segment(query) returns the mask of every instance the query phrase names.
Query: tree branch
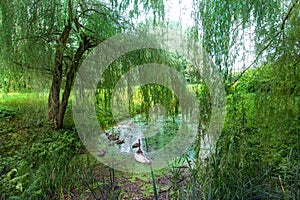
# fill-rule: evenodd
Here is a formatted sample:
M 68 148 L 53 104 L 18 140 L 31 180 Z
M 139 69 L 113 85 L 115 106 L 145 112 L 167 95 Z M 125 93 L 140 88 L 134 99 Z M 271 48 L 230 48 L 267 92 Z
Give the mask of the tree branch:
M 294 4 L 292 5 L 283 19 L 282 24 L 281 22 L 280 30 L 276 33 L 274 38 L 270 40 L 266 46 L 261 50 L 260 50 L 255 59 L 250 65 L 246 67 L 236 79 L 228 86 L 229 88 L 233 86 L 250 68 L 257 62 L 259 58 L 263 53 L 265 50 L 269 48 L 274 41 L 279 35 L 283 31 L 284 31 L 285 26 L 286 22 L 289 18 L 290 17 L 292 12 L 297 4 L 299 4 L 299 2 L 300 0 L 296 0 Z
M 294 4 L 291 6 L 284 19 L 283 20 L 281 27 L 281 30 L 284 30 L 286 22 L 291 15 L 292 12 L 295 7 L 299 2 L 299 0 L 296 0 Z
M 20 67 L 34 70 L 38 70 L 42 72 L 46 72 L 44 73 L 51 75 L 52 73 L 51 69 L 49 68 L 34 67 L 28 64 L 21 63 L 20 61 L 13 61 L 13 63 Z
M 90 9 L 86 9 L 81 12 L 81 15 L 78 16 L 81 17 L 79 16 L 84 15 L 89 12 L 93 12 L 103 16 L 108 17 L 113 21 L 120 26 L 121 26 L 121 25 L 118 19 L 121 17 L 117 14 L 117 15 L 117 16 L 112 15 L 111 13 L 112 13 L 116 14 L 116 13 L 111 10 L 108 10 L 108 12 L 103 12 L 99 10 L 97 10 L 93 8 L 88 8 Z M 107 7 L 106 9 L 108 9 Z

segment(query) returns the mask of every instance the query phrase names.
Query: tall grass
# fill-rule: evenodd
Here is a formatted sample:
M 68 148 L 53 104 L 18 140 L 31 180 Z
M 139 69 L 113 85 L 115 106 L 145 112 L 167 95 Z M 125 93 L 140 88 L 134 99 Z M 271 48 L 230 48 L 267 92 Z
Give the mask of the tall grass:
M 155 200 L 158 200 L 158 196 L 157 191 L 155 178 L 153 169 L 152 168 L 152 164 L 150 164 L 150 168 L 152 180 L 153 189 L 154 197 Z
M 229 149 L 225 150 L 226 146 L 219 146 L 215 153 L 210 156 L 208 160 L 200 160 L 196 161 L 195 165 L 189 167 L 187 170 L 189 174 L 184 181 L 178 184 L 179 177 L 176 172 L 172 173 L 175 179 L 172 186 L 172 198 L 177 199 L 201 199 L 205 200 L 210 199 L 269 199 L 290 199 L 295 200 L 299 199 L 299 168 L 300 164 L 298 159 L 296 163 L 281 168 L 285 170 L 274 173 L 270 165 L 266 164 L 258 157 L 251 157 L 252 154 L 247 147 L 243 150 Z M 291 162 L 290 158 L 286 157 L 287 162 Z M 299 151 L 296 155 L 300 156 Z

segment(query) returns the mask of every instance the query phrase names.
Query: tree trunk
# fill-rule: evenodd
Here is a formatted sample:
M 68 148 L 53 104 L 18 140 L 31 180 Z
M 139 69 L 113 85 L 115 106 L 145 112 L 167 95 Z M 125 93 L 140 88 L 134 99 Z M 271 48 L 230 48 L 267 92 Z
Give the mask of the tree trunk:
M 68 103 L 68 101 L 72 87 L 72 86 L 74 82 L 75 76 L 79 68 L 80 61 L 84 53 L 87 49 L 91 47 L 88 42 L 85 36 L 83 34 L 82 36 L 83 40 L 80 44 L 72 61 L 69 72 L 68 71 L 66 83 L 63 95 L 61 104 L 59 110 L 57 122 L 57 127 L 58 129 L 63 127 L 63 123 L 66 110 Z
M 59 129 L 63 127 L 63 123 L 66 110 L 73 83 L 74 83 L 75 76 L 79 68 L 80 62 L 82 58 L 85 51 L 92 47 L 96 46 L 96 42 L 94 45 L 92 42 L 84 33 L 80 33 L 80 43 L 75 54 L 72 59 L 70 67 L 66 78 L 66 82 L 61 103 L 60 100 L 61 85 L 63 77 L 63 61 L 64 51 L 66 48 L 67 41 L 69 37 L 72 27 L 72 22 L 74 22 L 78 32 L 79 28 L 80 30 L 80 25 L 76 18 L 73 18 L 72 9 L 72 0 L 69 0 L 69 18 L 68 23 L 65 27 L 58 42 L 58 45 L 56 51 L 55 69 L 53 74 L 52 85 L 50 91 L 48 102 L 48 119 L 54 123 L 54 129 Z
M 63 56 L 67 41 L 69 37 L 71 29 L 71 20 L 70 18 L 68 23 L 65 27 L 58 41 L 58 44 L 56 48 L 55 61 L 55 68 L 53 72 L 52 84 L 51 87 L 48 99 L 48 120 L 53 122 L 54 124 L 54 128 L 56 129 L 60 128 L 58 126 L 58 118 L 60 107 L 60 92 L 62 80 L 62 76 L 63 70 L 62 68 L 63 64 Z

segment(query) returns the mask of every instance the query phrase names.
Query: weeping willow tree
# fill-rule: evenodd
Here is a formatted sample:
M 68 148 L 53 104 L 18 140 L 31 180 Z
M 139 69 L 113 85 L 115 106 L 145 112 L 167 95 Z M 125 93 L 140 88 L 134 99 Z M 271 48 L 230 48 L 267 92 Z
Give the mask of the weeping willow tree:
M 153 15 L 154 19 L 159 20 L 163 16 L 164 8 L 162 1 L 134 1 L 134 4 L 129 1 L 110 1 L 106 4 L 99 1 L 73 1 L 69 0 L 63 1 L 33 1 L 29 0 L 25 1 L 11 1 L 1 0 L 1 43 L 5 44 L 1 51 L 2 66 L 9 66 L 8 69 L 12 69 L 13 65 L 15 70 L 20 70 L 20 68 L 33 68 L 52 75 L 48 101 L 48 119 L 53 122 L 56 129 L 61 128 L 63 124 L 64 117 L 75 75 L 79 68 L 82 60 L 90 50 L 109 37 L 132 27 L 131 20 L 139 15 L 138 5 L 144 5 L 144 11 L 153 11 Z M 120 15 L 126 11 L 130 18 L 126 19 Z M 128 11 L 133 6 L 133 10 Z
M 299 64 L 300 60 L 299 47 L 299 18 L 300 4 L 299 0 L 280 1 L 276 0 L 266 1 L 257 0 L 241 1 L 208 1 L 204 0 L 199 3 L 199 14 L 196 19 L 201 28 L 199 34 L 202 39 L 205 48 L 222 73 L 227 84 L 227 92 L 232 93 L 240 78 L 250 69 L 257 67 L 261 68 L 256 71 L 258 75 L 255 77 L 262 77 L 263 82 L 257 82 L 256 89 L 263 92 L 257 96 L 257 105 L 261 107 L 256 112 L 268 110 L 269 114 L 263 117 L 259 116 L 262 121 L 272 119 L 268 124 L 274 121 L 274 117 L 280 119 L 279 115 L 274 115 L 273 109 L 285 112 L 290 109 L 288 105 L 271 107 L 273 103 L 283 105 L 282 103 L 288 99 L 292 100 L 289 105 L 293 104 L 295 108 L 299 107 L 299 103 L 296 97 L 300 94 L 298 88 L 299 80 Z M 246 66 L 242 66 L 244 70 L 239 73 L 233 73 L 233 66 L 241 49 L 246 47 L 241 41 L 241 37 L 248 37 L 244 32 L 250 32 L 253 36 L 253 42 L 255 46 L 254 58 L 252 62 Z M 293 112 L 299 113 L 299 110 L 294 108 Z M 261 120 L 256 126 L 260 127 Z M 290 118 L 296 119 L 296 113 L 295 116 Z M 271 99 L 272 103 L 266 99 Z M 273 129 L 278 131 L 278 127 Z M 239 63 L 241 66 L 245 63 Z M 253 81 L 250 78 L 249 82 Z
M 139 81 L 146 78 L 142 77 L 143 72 L 135 73 L 136 77 L 127 76 L 126 80 L 122 79 L 123 75 L 136 67 L 151 63 L 161 64 L 166 66 L 170 66 L 185 76 L 188 74 L 186 71 L 188 63 L 185 59 L 174 53 L 159 49 L 139 49 L 141 50 L 136 50 L 124 55 L 112 63 L 104 73 L 103 78 L 104 81 L 98 84 L 96 100 L 100 123 L 105 129 L 108 124 L 114 123 L 111 111 L 111 105 L 112 95 L 119 80 L 124 81 L 123 85 L 125 90 L 120 98 L 125 98 L 129 100 L 126 108 L 129 112 L 131 116 L 123 116 L 124 120 L 127 117 L 133 117 L 138 114 L 142 114 L 147 119 L 149 119 L 149 115 L 152 109 L 157 105 L 164 107 L 164 110 L 168 116 L 177 117 L 180 111 L 178 99 L 172 91 L 175 88 L 170 88 L 157 84 L 143 84 L 139 87 L 132 87 L 134 80 Z M 172 83 L 172 87 L 177 87 L 176 82 Z M 154 78 L 154 79 L 159 77 L 158 73 Z M 155 70 L 152 74 L 157 74 Z M 167 76 L 172 77 L 171 73 Z M 171 81 L 165 79 L 163 81 Z M 107 118 L 103 117 L 101 116 L 107 116 Z M 153 76 L 150 73 L 149 76 Z
M 300 2 L 296 0 L 281 1 L 277 0 L 266 1 L 256 0 L 242 1 L 220 0 L 214 1 L 205 0 L 195 2 L 198 6 L 196 20 L 198 27 L 198 36 L 203 39 L 205 49 L 223 74 L 227 92 L 227 115 L 222 132 L 217 145 L 217 150 L 210 160 L 206 168 L 196 168 L 195 173 L 196 180 L 207 180 L 200 183 L 202 191 L 197 190 L 203 199 L 299 199 L 299 150 L 300 144 L 299 119 L 300 113 L 299 106 L 300 84 L 299 80 L 300 54 L 299 20 Z M 234 73 L 233 67 L 239 56 L 247 47 L 244 43 L 243 37 L 249 37 L 254 45 L 253 61 L 247 65 L 242 62 L 238 63 L 244 70 Z
M 245 73 L 250 69 L 266 65 L 274 66 L 272 72 L 277 72 L 269 76 L 278 77 L 278 72 L 282 73 L 286 75 L 292 73 L 297 74 L 299 62 L 299 37 L 295 35 L 299 32 L 299 22 L 296 20 L 299 16 L 299 0 L 280 1 L 278 0 L 264 1 L 260 0 L 238 1 L 223 0 L 213 1 L 205 0 L 193 3 L 199 6 L 195 16 L 195 22 L 199 29 L 196 29 L 196 36 L 202 39 L 204 47 L 222 74 L 224 78 L 227 94 L 231 94 L 236 84 Z M 254 52 L 250 52 L 253 59 L 251 62 L 246 64 L 245 59 L 249 46 L 243 42 L 248 38 L 247 42 L 254 44 Z M 236 65 L 243 70 L 239 73 L 235 73 L 234 68 Z M 287 66 L 295 66 L 287 70 L 281 70 Z M 243 61 L 236 60 L 242 56 Z M 271 73 L 268 69 L 266 73 Z M 287 85 L 289 81 L 285 79 Z
M 296 31 L 295 29 L 287 25 L 291 19 L 293 14 L 297 12 L 299 5 L 299 0 L 283 1 L 274 0 L 268 1 L 257 0 L 241 1 L 232 1 L 228 0 L 210 1 L 203 0 L 198 2 L 198 11 L 195 20 L 199 27 L 199 34 L 203 41 L 205 48 L 215 63 L 223 73 L 226 80 L 230 79 L 229 75 L 238 56 L 245 46 L 243 37 L 250 37 L 246 34 L 253 34 L 253 40 L 248 42 L 254 42 L 255 48 L 255 60 L 247 66 L 242 66 L 245 72 L 259 61 L 264 61 L 265 55 L 271 52 L 276 51 L 283 41 L 287 39 L 285 36 L 287 32 Z M 290 42 L 296 42 L 291 40 L 290 40 Z

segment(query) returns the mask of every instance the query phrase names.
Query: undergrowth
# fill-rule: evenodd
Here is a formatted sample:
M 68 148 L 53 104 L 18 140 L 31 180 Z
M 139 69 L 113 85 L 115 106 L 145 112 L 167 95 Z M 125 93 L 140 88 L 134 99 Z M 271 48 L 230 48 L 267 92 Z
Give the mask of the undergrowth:
M 31 97 L 29 102 L 22 95 L 18 98 L 12 98 L 1 102 L 0 111 L 0 139 L 1 144 L 0 169 L 1 180 L 0 185 L 1 198 L 23 199 L 56 199 L 79 198 L 102 199 L 134 198 L 141 195 L 140 188 L 148 191 L 147 198 L 188 199 L 300 199 L 300 183 L 299 179 L 300 157 L 300 112 L 299 89 L 291 95 L 286 88 L 282 89 L 274 87 L 280 80 L 263 77 L 258 74 L 249 73 L 229 90 L 227 96 L 227 113 L 222 132 L 216 145 L 215 151 L 206 159 L 202 159 L 195 156 L 192 161 L 187 155 L 179 159 L 167 169 L 170 171 L 162 176 L 157 176 L 160 172 L 154 171 L 154 174 L 146 176 L 145 180 L 138 178 L 132 180 L 121 178 L 125 175 L 110 168 L 100 168 L 86 152 L 69 118 L 69 128 L 58 131 L 52 131 L 52 125 L 46 121 L 46 109 L 45 100 L 39 101 Z M 205 101 L 200 97 L 203 107 L 199 109 L 203 117 L 209 110 L 209 97 Z M 201 136 L 196 141 L 194 148 L 197 153 L 201 143 Z M 110 115 L 105 115 L 108 122 L 112 121 Z M 167 176 L 167 181 L 161 182 L 163 176 Z M 205 124 L 210 118 L 202 119 Z M 264 80 L 262 84 L 256 85 L 260 80 Z M 136 187 L 137 182 L 144 187 Z M 276 83 L 269 83 L 265 80 L 271 80 Z M 81 154 L 87 158 L 82 160 Z M 204 133 L 207 126 L 203 126 Z M 109 126 L 109 122 L 103 124 Z M 127 194 L 130 189 L 131 194 Z

